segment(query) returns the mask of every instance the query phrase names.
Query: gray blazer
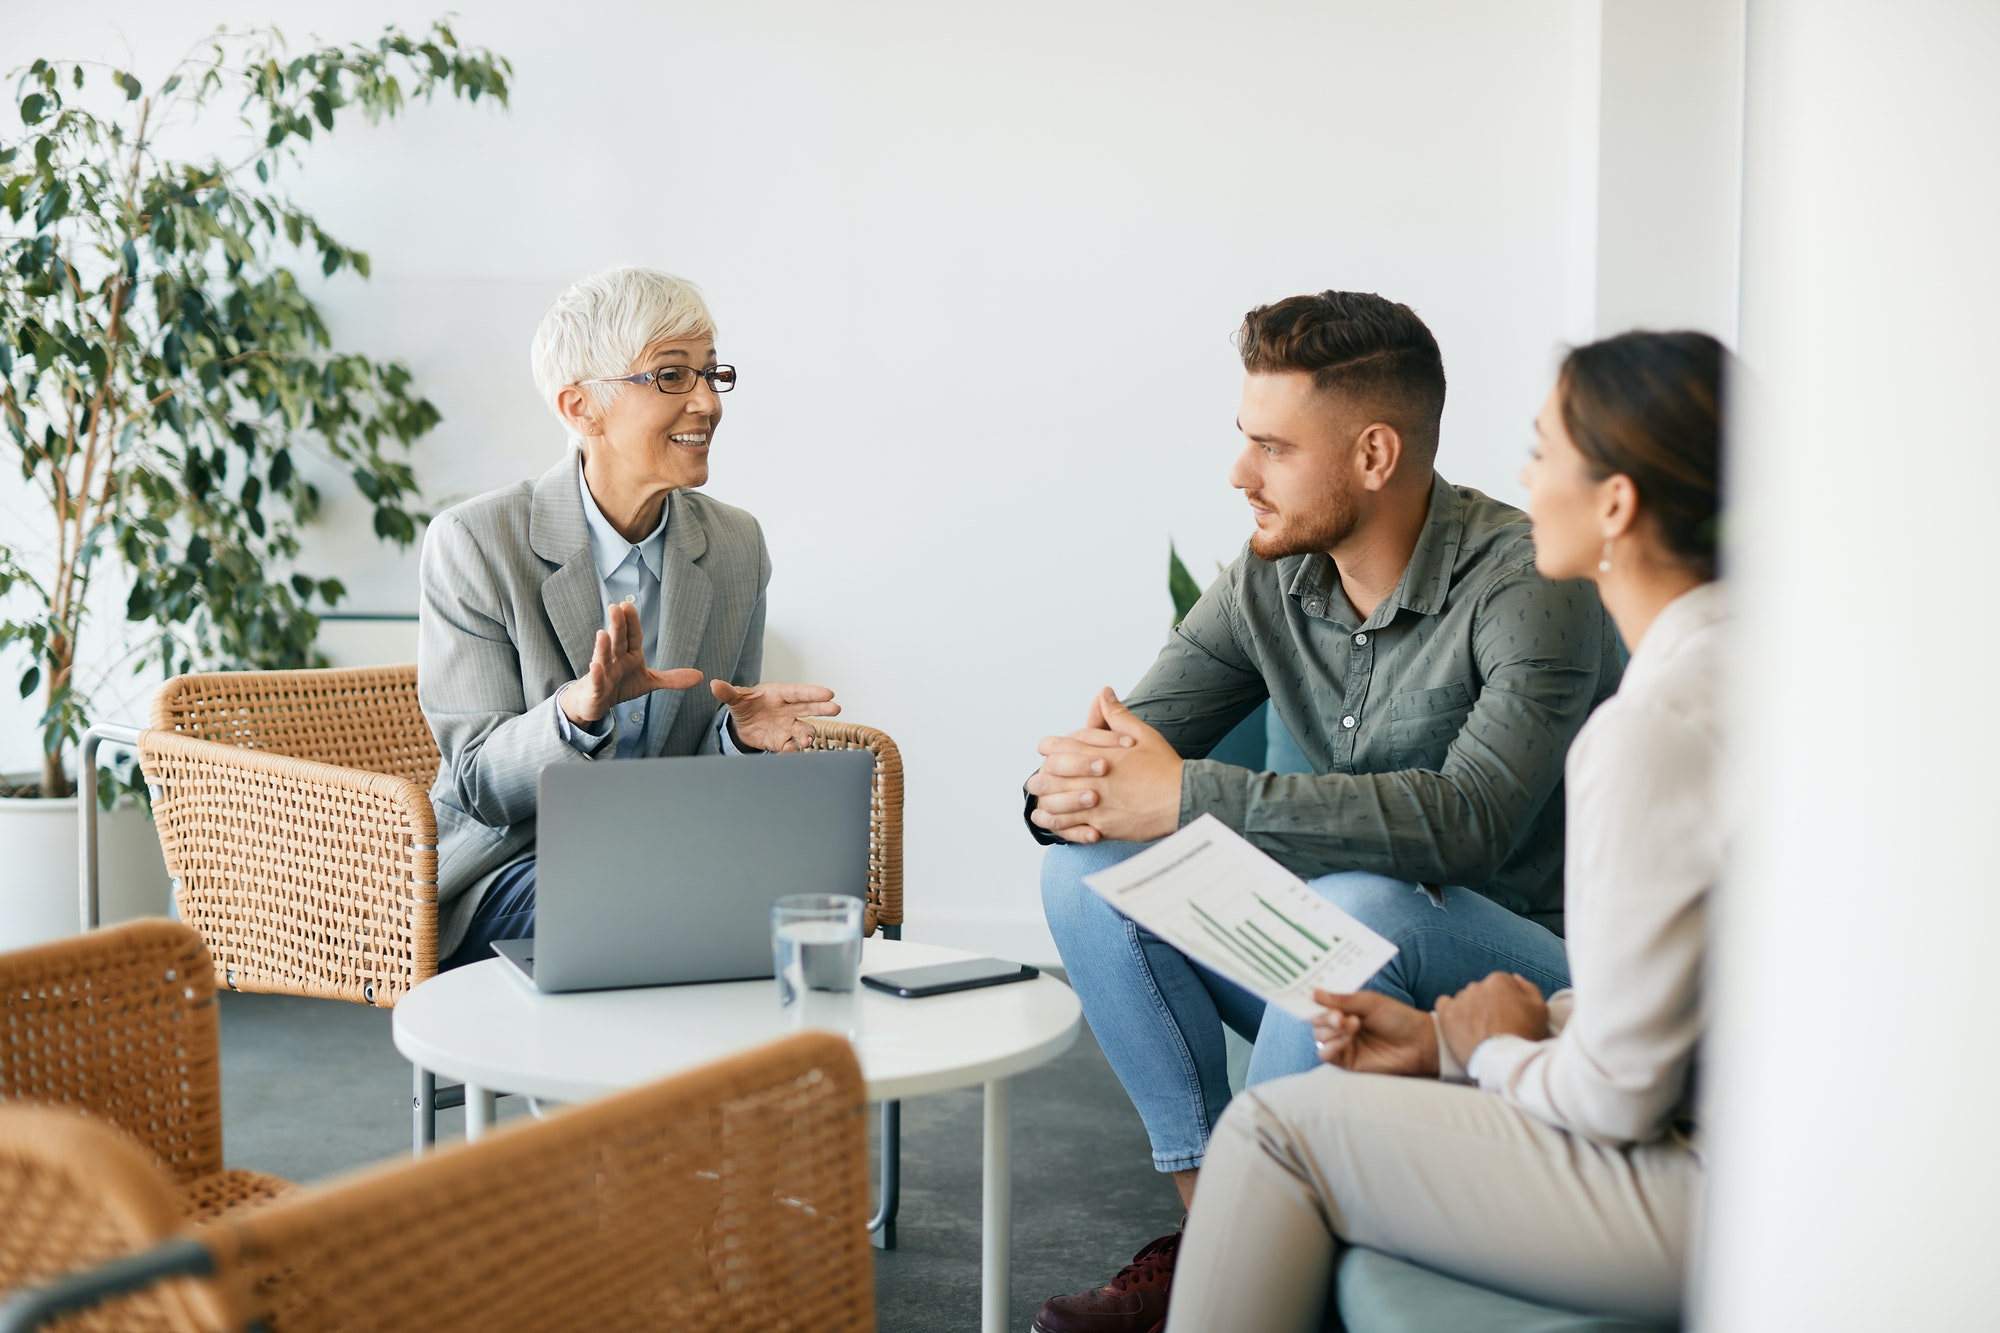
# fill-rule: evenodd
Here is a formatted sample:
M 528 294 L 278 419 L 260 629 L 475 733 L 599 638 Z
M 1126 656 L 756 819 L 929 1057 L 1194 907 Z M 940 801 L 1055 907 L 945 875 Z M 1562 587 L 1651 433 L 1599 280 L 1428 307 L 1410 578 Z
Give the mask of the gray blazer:
M 432 520 L 422 549 L 418 689 L 420 703 L 443 757 L 431 796 L 438 825 L 439 957 L 457 948 L 494 873 L 534 850 L 539 774 L 549 764 L 593 762 L 560 738 L 554 695 L 563 684 L 586 674 L 605 611 L 578 485 L 579 452 L 572 446 L 562 461 L 533 483 L 523 481 L 454 506 Z M 745 687 L 759 680 L 770 564 L 760 527 L 749 513 L 683 489 L 670 495 L 659 625 L 647 659 L 652 667 L 693 666 Z M 688 691 L 659 691 L 651 704 L 641 754 L 674 757 L 715 751 L 715 702 L 704 685 Z M 612 754 L 615 737 L 598 752 Z

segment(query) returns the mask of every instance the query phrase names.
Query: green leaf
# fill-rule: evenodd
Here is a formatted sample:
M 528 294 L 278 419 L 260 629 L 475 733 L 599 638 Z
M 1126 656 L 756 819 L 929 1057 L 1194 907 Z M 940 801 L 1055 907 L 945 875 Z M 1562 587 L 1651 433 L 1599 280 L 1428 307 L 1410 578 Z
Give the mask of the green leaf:
M 135 100 L 141 95 L 142 87 L 139 81 L 129 73 L 120 72 L 116 76 L 116 80 L 126 93 L 128 101 Z
M 65 183 L 58 181 L 46 190 L 36 208 L 35 223 L 37 231 L 43 230 L 61 218 L 67 210 L 69 199 L 69 189 Z
M 295 573 L 290 578 L 291 586 L 297 596 L 302 599 L 311 597 L 314 590 L 314 581 L 304 575 Z
M 29 668 L 21 678 L 19 691 L 20 697 L 24 699 L 29 697 L 40 683 L 41 673 L 39 665 L 34 665 Z
M 402 510 L 384 507 L 375 510 L 373 528 L 378 537 L 405 545 L 415 538 L 414 522 Z
M 1175 611 L 1173 625 L 1178 626 L 1198 601 L 1202 591 L 1181 560 L 1174 545 L 1170 540 L 1170 558 L 1168 576 L 1168 587 Z
M 41 120 L 48 100 L 40 93 L 32 93 L 22 100 L 19 106 L 22 121 L 26 124 L 35 124 Z

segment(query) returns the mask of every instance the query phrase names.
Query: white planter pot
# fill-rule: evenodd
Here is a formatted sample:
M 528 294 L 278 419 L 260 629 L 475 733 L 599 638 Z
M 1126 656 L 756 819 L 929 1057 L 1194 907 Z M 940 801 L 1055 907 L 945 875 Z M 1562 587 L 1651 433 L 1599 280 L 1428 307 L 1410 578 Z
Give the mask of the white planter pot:
M 78 934 L 81 928 L 79 846 L 79 797 L 54 799 L 0 798 L 0 952 Z M 104 925 L 141 916 L 169 916 L 172 890 L 150 815 L 127 797 L 98 819 L 101 921 Z

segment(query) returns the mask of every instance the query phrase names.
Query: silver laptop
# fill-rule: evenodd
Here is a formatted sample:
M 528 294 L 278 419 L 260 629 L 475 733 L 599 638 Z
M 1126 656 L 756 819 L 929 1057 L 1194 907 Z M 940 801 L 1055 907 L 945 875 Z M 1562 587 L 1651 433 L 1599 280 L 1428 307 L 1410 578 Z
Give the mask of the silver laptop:
M 494 949 L 547 992 L 767 978 L 774 974 L 769 911 L 776 898 L 792 893 L 866 894 L 873 755 L 860 751 L 623 760 L 549 766 L 541 774 L 537 839 L 536 934 L 533 939 L 495 942 Z

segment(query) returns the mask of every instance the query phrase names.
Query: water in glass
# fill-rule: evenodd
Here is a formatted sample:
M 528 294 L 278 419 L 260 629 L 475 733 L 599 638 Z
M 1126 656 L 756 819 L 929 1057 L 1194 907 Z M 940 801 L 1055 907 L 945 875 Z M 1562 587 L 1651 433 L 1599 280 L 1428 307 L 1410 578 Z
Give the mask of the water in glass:
M 859 1004 L 858 977 L 861 949 L 859 900 L 822 896 L 812 908 L 802 905 L 788 908 L 785 899 L 774 909 L 774 951 L 779 1001 L 788 1027 L 836 1031 L 852 1039 L 856 1031 Z

